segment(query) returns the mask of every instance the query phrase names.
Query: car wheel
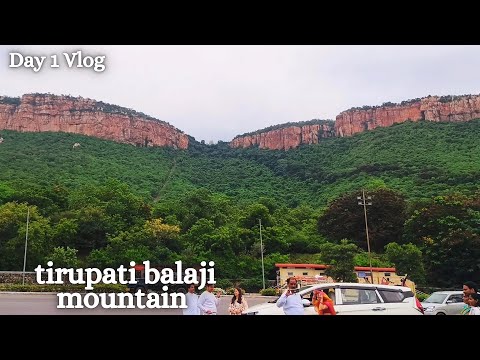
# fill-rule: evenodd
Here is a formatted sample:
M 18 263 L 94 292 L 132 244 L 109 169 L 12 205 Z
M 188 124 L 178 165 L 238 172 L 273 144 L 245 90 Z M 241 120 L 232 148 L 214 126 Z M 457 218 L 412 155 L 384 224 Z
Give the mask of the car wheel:
M 435 315 L 447 315 L 445 313 L 441 312 L 440 312 Z

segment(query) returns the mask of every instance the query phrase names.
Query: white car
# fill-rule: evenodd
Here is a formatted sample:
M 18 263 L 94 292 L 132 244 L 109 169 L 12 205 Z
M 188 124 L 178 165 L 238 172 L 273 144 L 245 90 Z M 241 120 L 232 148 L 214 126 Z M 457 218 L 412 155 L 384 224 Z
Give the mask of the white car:
M 337 315 L 423 315 L 423 309 L 421 304 L 416 298 L 410 288 L 406 287 L 374 284 L 346 283 L 322 283 L 300 288 L 298 292 L 302 298 L 305 311 L 305 315 L 317 315 L 311 302 L 314 290 L 321 289 L 334 301 L 334 305 Z M 252 306 L 242 313 L 244 315 L 284 315 L 283 308 L 279 308 L 276 304 L 277 299 L 268 302 Z
M 464 305 L 463 298 L 463 291 L 439 291 L 433 293 L 425 300 L 422 303 L 425 313 L 425 315 L 460 315 L 460 313 L 465 304 Z

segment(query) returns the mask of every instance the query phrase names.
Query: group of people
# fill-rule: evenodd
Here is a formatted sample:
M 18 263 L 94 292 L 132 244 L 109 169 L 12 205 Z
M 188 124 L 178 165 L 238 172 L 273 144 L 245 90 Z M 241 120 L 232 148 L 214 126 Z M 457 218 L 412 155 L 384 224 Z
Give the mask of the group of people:
M 479 302 L 480 298 L 480 294 L 478 292 L 478 285 L 472 281 L 468 281 L 463 284 L 463 301 L 465 304 L 461 312 L 462 315 L 480 315 L 480 306 Z
M 187 308 L 183 310 L 183 315 L 216 315 L 221 293 L 213 294 L 214 289 L 214 285 L 208 284 L 205 291 L 199 296 L 195 293 L 195 285 L 191 284 L 186 295 L 186 300 Z M 285 315 L 304 315 L 304 306 L 300 295 L 297 288 L 297 280 L 294 276 L 287 279 L 287 290 L 281 295 L 276 303 L 277 306 L 283 308 Z M 462 315 L 480 315 L 480 295 L 478 292 L 478 285 L 472 281 L 468 281 L 463 284 L 463 300 L 465 304 L 461 312 Z M 322 290 L 315 290 L 312 295 L 312 303 L 316 312 L 320 315 L 336 315 L 332 299 Z M 248 307 L 247 301 L 242 295 L 242 290 L 236 287 L 228 309 L 229 315 L 241 315 Z
M 302 302 L 302 297 L 298 294 L 297 281 L 294 277 L 287 278 L 287 289 L 280 297 L 276 303 L 278 307 L 281 307 L 286 315 L 304 315 L 304 306 Z M 480 295 L 478 292 L 478 285 L 472 281 L 468 281 L 463 284 L 463 300 L 465 304 L 461 312 L 462 315 L 480 315 L 480 303 L 479 305 Z M 320 315 L 336 315 L 336 313 L 332 299 L 321 290 L 314 290 L 312 297 L 312 303 L 316 312 Z
M 186 302 L 187 308 L 183 310 L 183 315 L 216 315 L 218 311 L 217 309 L 221 295 L 221 291 L 215 295 L 213 294 L 214 288 L 214 284 L 207 284 L 206 289 L 200 296 L 195 293 L 195 285 L 191 284 L 186 295 Z M 238 286 L 234 290 L 234 294 L 230 302 L 228 310 L 230 315 L 241 315 L 243 311 L 248 310 L 248 305 L 246 300 L 242 295 L 242 291 Z
M 298 294 L 297 285 L 297 280 L 294 276 L 287 279 L 287 289 L 280 297 L 276 303 L 277 307 L 282 307 L 285 314 L 288 315 L 304 315 L 304 306 L 302 302 L 302 297 Z M 317 314 L 322 315 L 336 315 L 336 312 L 334 308 L 334 304 L 332 300 L 326 293 L 321 290 L 315 290 L 312 295 L 312 303 Z

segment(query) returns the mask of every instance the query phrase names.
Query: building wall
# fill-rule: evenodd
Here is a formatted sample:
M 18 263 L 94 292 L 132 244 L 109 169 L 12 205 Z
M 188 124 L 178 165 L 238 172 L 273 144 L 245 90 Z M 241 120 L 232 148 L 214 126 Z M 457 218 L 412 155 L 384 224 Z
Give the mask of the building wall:
M 279 268 L 280 276 L 279 281 L 281 286 L 285 284 L 287 279 L 292 276 L 299 277 L 306 276 L 325 275 L 325 269 L 301 268 Z M 382 284 L 382 279 L 384 278 L 389 280 L 391 285 L 401 285 L 401 279 L 404 277 L 392 272 L 380 272 L 373 270 L 373 279 L 375 284 Z M 415 284 L 411 281 L 407 279 L 406 286 L 411 288 L 414 293 L 415 291 Z M 366 273 L 369 275 L 370 272 L 361 271 L 356 271 L 357 276 L 362 275 Z M 366 280 L 362 277 L 358 277 L 358 283 L 366 283 Z M 371 281 L 369 276 L 368 277 L 369 282 Z
M 324 275 L 325 271 L 325 270 L 314 269 L 308 268 L 310 269 L 300 268 L 280 268 L 280 284 L 284 285 L 286 281 L 289 277 L 294 276 L 296 277 L 307 276 Z

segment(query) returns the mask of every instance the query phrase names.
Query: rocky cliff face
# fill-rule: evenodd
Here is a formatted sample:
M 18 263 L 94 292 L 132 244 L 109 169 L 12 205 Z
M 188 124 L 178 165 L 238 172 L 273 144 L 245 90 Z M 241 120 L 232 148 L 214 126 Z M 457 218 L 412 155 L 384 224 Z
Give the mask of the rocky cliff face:
M 231 141 L 230 146 L 236 148 L 245 148 L 253 146 L 257 146 L 262 149 L 285 150 L 295 148 L 302 144 L 313 144 L 318 143 L 320 139 L 335 136 L 333 121 L 320 124 L 312 124 L 300 126 L 288 126 L 270 130 L 260 131 L 254 134 L 248 134 L 236 137 Z
M 165 146 L 182 149 L 188 148 L 189 140 L 186 134 L 166 123 L 132 110 L 88 99 L 42 94 L 28 94 L 19 98 L 12 98 L 0 97 L 0 129 L 12 130 L 26 132 L 42 132 L 46 131 L 74 133 L 96 137 L 139 146 Z
M 394 104 L 369 108 L 352 109 L 342 112 L 336 117 L 335 128 L 336 135 L 341 137 L 346 136 L 380 127 L 385 127 L 410 120 L 415 121 L 422 120 L 440 122 L 460 122 L 480 118 L 480 96 L 476 95 L 452 96 L 441 97 L 433 96 L 406 102 L 402 104 Z
M 335 122 L 327 122 L 323 124 L 303 125 L 288 124 L 276 129 L 264 129 L 252 134 L 238 136 L 230 142 L 230 146 L 237 148 L 246 148 L 252 146 L 257 146 L 263 149 L 286 150 L 297 147 L 302 144 L 314 144 L 319 142 L 322 138 L 351 136 L 357 133 L 408 121 L 417 121 L 421 120 L 441 122 L 460 122 L 480 118 L 480 95 L 465 95 L 463 96 L 431 96 L 420 99 L 405 101 L 400 104 L 394 104 L 390 103 L 379 106 L 372 107 L 354 108 L 343 112 L 338 115 Z

